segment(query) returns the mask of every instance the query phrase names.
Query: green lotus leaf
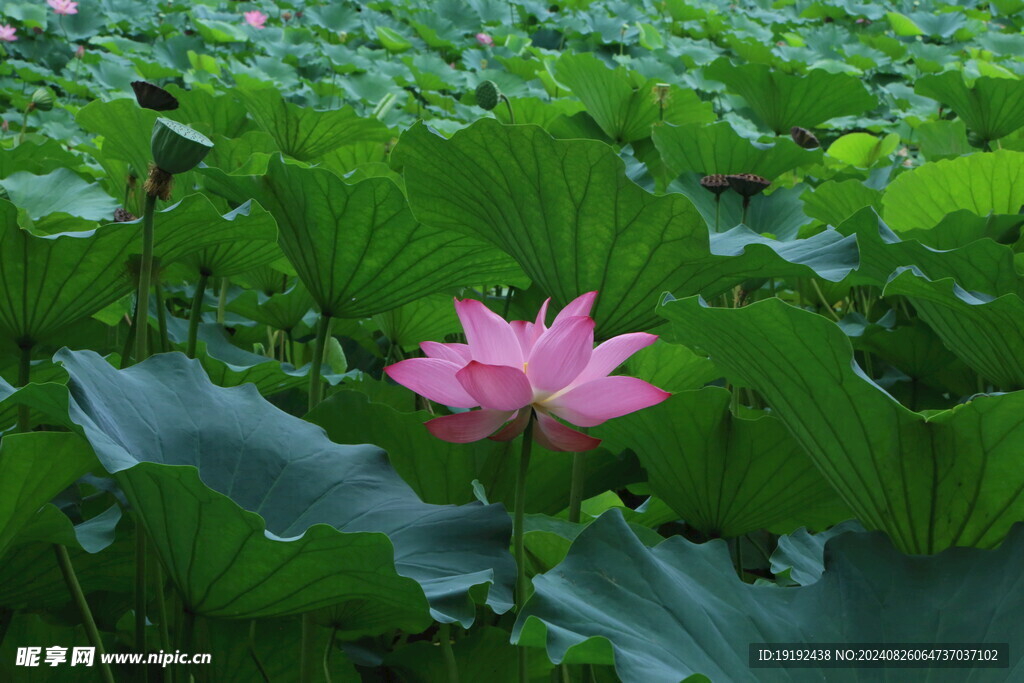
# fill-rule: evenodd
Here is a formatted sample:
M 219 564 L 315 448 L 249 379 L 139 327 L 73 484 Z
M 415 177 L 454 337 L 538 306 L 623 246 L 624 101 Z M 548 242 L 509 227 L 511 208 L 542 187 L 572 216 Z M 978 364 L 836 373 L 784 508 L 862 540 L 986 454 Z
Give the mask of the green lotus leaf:
M 68 169 L 61 168 L 44 175 L 37 175 L 27 172 L 16 172 L 0 181 L 0 185 L 7 193 L 14 204 L 25 210 L 34 221 L 52 214 L 65 214 L 92 221 L 110 221 L 119 203 L 104 192 L 100 186 L 86 181 Z M 40 230 L 47 230 L 45 220 L 40 224 Z
M 460 504 L 474 500 L 472 481 L 479 481 L 491 502 L 504 502 L 511 508 L 514 498 L 515 468 L 521 441 L 453 444 L 432 437 L 422 424 L 433 416 L 423 411 L 404 413 L 370 399 L 361 392 L 344 390 L 331 395 L 307 416 L 310 420 L 324 428 L 330 438 L 337 443 L 374 443 L 387 450 L 390 461 L 400 475 L 425 501 L 438 504 Z M 556 514 L 568 506 L 573 455 L 551 452 L 536 447 L 537 456 L 531 459 L 528 480 L 526 511 Z M 603 448 L 587 454 L 587 475 L 585 495 L 595 495 L 636 480 L 641 476 L 633 461 L 617 458 Z
M 319 428 L 284 413 L 264 401 L 252 386 L 228 389 L 213 386 L 197 364 L 178 354 L 162 354 L 119 372 L 94 353 L 63 350 L 56 356 L 70 374 L 70 416 L 92 445 L 105 469 L 115 475 L 187 605 L 199 615 L 239 618 L 284 615 L 353 600 L 364 600 L 389 617 L 388 623 L 403 629 L 424 628 L 434 618 L 471 625 L 475 609 L 468 593 L 473 586 L 491 584 L 487 602 L 500 612 L 510 608 L 510 585 L 514 571 L 508 550 L 510 520 L 500 505 L 433 506 L 424 504 L 388 465 L 384 453 L 373 446 L 341 446 L 330 442 Z
M 997 297 L 967 291 L 952 279 L 927 278 L 916 266 L 899 270 L 885 287 L 884 294 L 900 294 L 908 297 L 915 309 L 954 354 L 998 387 L 1009 390 L 1024 388 L 1024 350 L 1019 342 L 1024 336 L 1024 301 L 1019 293 L 1007 293 Z
M 451 296 L 443 294 L 436 294 L 421 298 L 397 308 L 374 316 L 374 321 L 389 340 L 405 351 L 417 349 L 420 342 L 442 340 L 449 334 L 462 332 L 462 328 L 457 317 Z
M 681 518 L 708 537 L 736 537 L 760 529 L 782 529 L 789 531 L 808 524 L 820 528 L 851 516 L 849 510 L 835 500 L 837 496 L 781 422 L 767 415 L 753 420 L 736 417 L 729 411 L 730 393 L 714 386 L 677 394 L 657 406 L 611 420 L 591 431 L 614 450 L 633 449 L 647 473 L 652 492 L 667 503 Z
M 574 543 L 564 563 L 534 581 L 535 592 L 516 623 L 512 642 L 545 645 L 552 662 L 585 658 L 605 663 L 613 653 L 616 672 L 624 683 L 676 683 L 698 673 L 713 680 L 744 682 L 809 680 L 878 681 L 878 670 L 866 668 L 750 668 L 748 646 L 760 643 L 919 643 L 977 642 L 978 633 L 997 633 L 1013 652 L 1024 644 L 1024 630 L 1017 615 L 1024 606 L 1020 592 L 1013 589 L 1024 554 L 1024 534 L 1019 526 L 998 550 L 956 548 L 935 557 L 904 556 L 880 533 L 843 532 L 825 542 L 826 571 L 813 585 L 789 588 L 744 583 L 738 580 L 723 541 L 695 544 L 677 536 L 649 549 L 634 535 L 618 511 L 610 511 L 585 529 Z M 1012 654 L 1009 669 L 986 669 L 986 680 L 1013 681 L 1022 673 L 1021 659 Z M 943 680 L 964 680 L 964 670 L 952 670 Z M 948 592 L 949 576 L 958 576 L 958 590 Z M 920 595 L 945 595 L 944 601 L 921 600 Z M 949 608 L 965 615 L 962 619 L 948 620 Z M 903 673 L 904 680 L 919 678 Z
M 351 107 L 327 111 L 320 111 L 286 102 L 275 88 L 262 88 L 254 90 L 238 89 L 234 91 L 259 127 L 274 138 L 280 150 L 291 157 L 304 161 L 311 161 L 338 147 L 364 141 L 385 141 L 392 137 L 387 127 L 376 118 L 360 118 Z
M 993 153 L 977 153 L 953 159 L 926 163 L 915 169 L 900 175 L 888 185 L 882 199 L 885 219 L 892 229 L 899 232 L 916 228 L 930 228 L 937 224 L 948 214 L 963 208 L 981 216 L 992 214 L 1016 214 L 1024 202 L 1024 152 L 1001 150 Z
M 846 164 L 865 169 L 874 166 L 880 159 L 884 159 L 895 152 L 900 142 L 899 134 L 892 133 L 881 138 L 867 133 L 851 133 L 842 136 L 835 140 L 829 147 L 827 152 L 829 156 Z
M 1013 251 L 1010 247 L 998 244 L 990 239 L 977 239 L 961 247 L 945 250 L 933 248 L 903 232 L 903 239 L 894 233 L 872 208 L 863 208 L 836 228 L 842 234 L 856 237 L 860 253 L 860 266 L 845 280 L 849 284 L 868 284 L 883 287 L 895 270 L 913 263 L 919 271 L 934 279 L 951 277 L 968 289 L 996 295 L 1012 291 L 1024 296 L 1024 283 L 1015 268 Z
M 800 196 L 806 214 L 829 225 L 838 226 L 863 208 L 870 206 L 880 210 L 882 192 L 867 187 L 860 181 L 851 179 L 842 181 L 827 181 L 816 187 L 805 191 Z
M 268 325 L 275 329 L 290 331 L 300 324 L 303 318 L 314 306 L 314 302 L 308 291 L 299 281 L 286 291 L 268 297 L 263 292 L 250 290 L 243 293 L 228 304 L 229 310 L 256 322 Z M 283 274 L 277 273 L 275 277 L 286 278 Z
M 623 144 L 650 137 L 652 125 L 660 121 L 676 124 L 693 123 L 708 123 L 715 119 L 710 103 L 702 102 L 694 91 L 671 86 L 665 89 L 664 103 L 660 106 L 653 89 L 657 87 L 657 80 L 643 78 L 629 72 L 624 68 L 610 69 L 591 53 L 565 54 L 557 61 L 555 76 L 583 102 L 590 114 L 608 137 L 619 144 Z
M 659 197 L 646 192 L 626 177 L 623 163 L 608 145 L 594 141 L 554 139 L 534 126 L 505 126 L 483 119 L 445 140 L 420 124 L 405 132 L 393 156 L 404 168 L 411 207 L 421 221 L 444 229 L 479 236 L 501 248 L 517 260 L 530 279 L 561 306 L 586 291 L 600 291 L 594 312 L 600 338 L 646 329 L 658 323 L 653 307 L 662 291 L 714 294 L 748 278 L 816 273 L 831 280 L 842 279 L 856 264 L 855 241 L 828 230 L 810 239 L 783 243 L 764 238 L 743 227 L 709 237 L 707 228 L 692 202 L 677 193 Z
M 859 78 L 848 74 L 832 73 L 819 69 L 812 69 L 804 74 L 788 74 L 761 64 L 734 65 L 724 58 L 716 61 L 704 70 L 706 78 L 724 83 L 729 91 L 741 95 L 761 123 L 777 135 L 787 134 L 794 125 L 810 129 L 839 116 L 859 115 L 877 106 L 877 100 L 869 92 Z
M 88 444 L 79 435 L 59 432 L 38 432 L 6 435 L 0 443 L 0 557 L 4 556 L 17 535 L 33 515 L 65 488 L 96 465 L 96 460 Z
M 821 149 L 811 150 L 803 149 L 788 138 L 781 138 L 772 143 L 759 143 L 740 136 L 727 121 L 711 124 L 693 124 L 678 126 L 665 125 L 654 127 L 652 137 L 666 164 L 675 175 L 689 171 L 705 175 L 751 173 L 759 175 L 771 180 L 792 169 L 820 162 L 822 155 Z
M 985 141 L 997 140 L 1024 126 L 1024 80 L 999 78 L 984 76 L 979 78 L 969 88 L 961 71 L 953 70 L 938 74 L 926 75 L 914 81 L 914 91 L 931 98 L 953 109 L 969 130 L 977 134 Z
M 262 190 L 259 201 L 277 218 L 281 247 L 322 312 L 332 317 L 357 318 L 387 311 L 439 290 L 486 281 L 522 283 L 515 263 L 506 255 L 479 240 L 455 234 L 419 223 L 413 216 L 399 187 L 387 178 L 369 178 L 351 186 L 329 171 L 287 165 L 279 158 L 272 161 L 265 176 L 259 179 Z
M 899 549 L 913 553 L 935 553 L 952 546 L 992 547 L 1000 542 L 1011 526 L 1024 512 L 1024 474 L 1017 465 L 1017 453 L 1024 442 L 1024 393 L 980 397 L 950 410 L 920 415 L 902 406 L 870 379 L 854 362 L 850 341 L 835 323 L 772 298 L 740 309 L 711 309 L 694 298 L 665 303 L 661 311 L 671 322 L 665 335 L 672 340 L 700 348 L 734 381 L 757 390 L 794 435 L 829 482 L 867 528 L 885 530 Z

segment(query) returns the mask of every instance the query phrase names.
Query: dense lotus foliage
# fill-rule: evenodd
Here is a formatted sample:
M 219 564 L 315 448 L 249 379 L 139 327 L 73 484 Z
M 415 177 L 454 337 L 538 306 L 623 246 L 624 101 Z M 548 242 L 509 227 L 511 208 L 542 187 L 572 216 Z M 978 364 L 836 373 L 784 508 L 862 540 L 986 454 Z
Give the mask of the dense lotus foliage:
M 5 0 L 0 18 L 0 679 L 12 681 L 550 682 L 1024 680 L 1024 391 L 1024 2 L 793 0 L 439 0 L 202 2 Z M 751 668 L 751 643 L 1003 643 L 1010 658 L 989 669 Z M 129 664 L 102 655 L 208 652 L 209 663 Z M 93 666 L 61 660 L 57 648 L 96 648 Z

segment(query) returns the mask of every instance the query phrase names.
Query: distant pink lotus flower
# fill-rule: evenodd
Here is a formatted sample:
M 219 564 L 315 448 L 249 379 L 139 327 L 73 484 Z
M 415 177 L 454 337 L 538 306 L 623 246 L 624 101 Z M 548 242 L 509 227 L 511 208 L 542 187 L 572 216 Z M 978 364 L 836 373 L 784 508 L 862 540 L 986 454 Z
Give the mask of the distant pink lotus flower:
M 494 42 L 493 39 L 488 33 L 476 33 L 475 37 L 479 44 L 489 47 L 493 46 Z
M 0 24 L 0 41 L 5 42 L 14 42 L 18 40 L 15 28 L 9 25 L 4 24 Z
M 263 29 L 268 17 L 269 16 L 257 10 L 245 12 L 244 15 L 245 21 L 251 26 L 256 29 Z
M 72 15 L 78 13 L 77 7 L 78 3 L 71 0 L 47 0 L 47 4 L 51 7 L 56 14 L 61 15 Z
M 487 438 L 502 441 L 510 440 L 525 430 L 532 413 L 536 415 L 535 441 L 547 449 L 558 451 L 585 451 L 595 448 L 601 441 L 558 422 L 555 416 L 584 428 L 660 403 L 671 395 L 638 378 L 608 375 L 635 352 L 653 343 L 658 336 L 642 332 L 619 335 L 594 348 L 594 321 L 589 315 L 597 293 L 592 291 L 575 299 L 559 312 L 550 328 L 545 325 L 548 300 L 542 306 L 535 322 L 506 321 L 477 300 L 455 300 L 456 310 L 464 329 L 468 344 L 424 342 L 420 345 L 427 357 L 404 360 L 384 368 L 392 379 L 431 400 L 455 408 L 483 408 L 432 419 L 425 424 L 433 435 L 448 442 L 466 443 Z

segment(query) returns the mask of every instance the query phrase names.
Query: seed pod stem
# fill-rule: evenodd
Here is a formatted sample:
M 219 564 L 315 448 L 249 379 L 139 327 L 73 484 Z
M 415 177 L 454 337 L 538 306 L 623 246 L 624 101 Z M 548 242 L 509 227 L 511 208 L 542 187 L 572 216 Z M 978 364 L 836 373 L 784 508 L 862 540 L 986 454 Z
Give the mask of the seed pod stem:
M 143 222 L 143 243 L 139 277 L 137 300 L 137 311 L 134 325 L 136 332 L 135 362 L 139 363 L 146 359 L 148 352 L 148 317 L 149 293 L 151 282 L 154 234 L 154 215 L 157 195 L 147 193 Z

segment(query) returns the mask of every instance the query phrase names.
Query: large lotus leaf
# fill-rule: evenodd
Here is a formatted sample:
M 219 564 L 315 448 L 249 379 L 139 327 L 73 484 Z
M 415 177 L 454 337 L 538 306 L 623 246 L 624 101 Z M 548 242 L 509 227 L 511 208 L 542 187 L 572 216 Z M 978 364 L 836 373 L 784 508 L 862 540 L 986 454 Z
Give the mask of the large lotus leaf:
M 59 432 L 38 432 L 6 435 L 0 443 L 0 557 L 2 557 L 18 533 L 39 509 L 80 476 L 96 465 L 96 459 L 87 443 L 79 435 Z
M 421 298 L 387 312 L 374 316 L 374 320 L 391 343 L 395 344 L 404 350 L 416 349 L 422 341 L 443 340 L 447 334 L 462 332 L 451 296 L 443 294 L 436 294 Z
M 885 221 L 897 232 L 918 228 L 930 228 L 936 225 L 948 214 L 964 208 L 980 216 L 992 214 L 1016 214 L 1024 202 L 1024 152 L 1001 150 L 993 153 L 977 153 L 953 159 L 926 163 L 915 169 L 899 176 L 889 184 L 882 199 Z
M 716 386 L 677 394 L 657 406 L 618 418 L 593 429 L 591 434 L 605 439 L 606 445 L 614 449 L 632 448 L 648 475 L 651 491 L 665 502 L 685 521 L 709 537 L 736 537 L 755 530 L 772 528 L 790 531 L 800 526 L 812 525 L 819 528 L 851 516 L 849 510 L 835 500 L 837 496 L 781 422 L 770 415 L 751 420 L 735 417 L 729 409 L 730 393 Z
M 229 310 L 256 322 L 269 325 L 275 329 L 289 331 L 299 325 L 304 317 L 314 307 L 314 302 L 308 291 L 300 282 L 296 282 L 287 292 L 279 293 L 268 297 L 261 291 L 248 290 L 230 302 L 227 306 Z M 276 277 L 285 278 L 283 274 L 276 274 Z
M 861 181 L 851 179 L 843 181 L 827 181 L 816 187 L 803 192 L 799 198 L 803 201 L 805 214 L 832 226 L 838 226 L 862 208 L 870 206 L 880 210 L 882 192 L 866 187 Z
M 0 251 L 5 255 L 0 268 L 0 337 L 30 344 L 70 323 L 94 313 L 132 291 L 135 286 L 129 271 L 131 256 L 141 251 L 140 225 L 133 223 L 110 224 L 89 232 L 37 236 L 18 227 L 16 207 L 0 199 Z M 154 256 L 165 266 L 205 247 L 248 239 L 273 239 L 275 221 L 259 206 L 244 206 L 223 217 L 204 196 L 193 195 L 155 216 Z
M 121 160 L 130 163 L 136 174 L 141 176 L 145 174 L 152 157 L 150 144 L 153 126 L 160 113 L 139 107 L 134 99 L 123 98 L 110 101 L 95 100 L 80 109 L 75 118 L 76 122 L 87 132 L 102 136 L 101 152 L 103 156 Z
M 788 138 L 781 138 L 772 143 L 759 143 L 739 135 L 728 122 L 723 121 L 713 124 L 694 124 L 679 126 L 656 126 L 652 135 L 654 142 L 667 166 L 676 174 L 689 171 L 704 174 L 726 174 L 755 173 L 771 180 L 788 171 L 798 167 L 820 162 L 822 155 L 821 149 L 809 150 L 803 149 Z
M 883 290 L 885 295 L 897 294 L 907 296 L 918 313 L 936 333 L 953 353 L 987 379 L 1004 389 L 1024 389 L 1024 304 L 1019 293 L 1007 293 L 997 298 L 976 292 L 967 291 L 951 279 L 928 278 L 918 269 L 911 267 L 901 270 Z
M 293 388 L 308 384 L 309 368 L 296 369 L 291 363 L 281 363 L 270 357 L 249 352 L 232 344 L 223 326 L 215 323 L 200 323 L 197 332 L 197 348 L 196 355 L 212 382 L 220 387 L 231 387 L 249 383 L 254 384 L 262 396 L 269 396 Z M 188 321 L 168 315 L 166 323 L 170 340 L 175 343 L 178 350 L 184 350 L 187 342 Z
M 0 182 L 0 187 L 5 189 L 11 201 L 20 208 L 24 209 L 32 219 L 36 220 L 52 214 L 64 214 L 92 221 L 112 220 L 114 210 L 120 205 L 117 201 L 105 193 L 99 185 L 87 182 L 70 170 L 61 168 L 44 175 L 37 175 L 27 172 L 20 172 L 12 174 Z
M 456 444 L 441 441 L 432 436 L 422 424 L 433 416 L 426 412 L 402 413 L 389 406 L 374 402 L 358 391 L 340 391 L 328 398 L 308 415 L 308 419 L 324 428 L 330 438 L 337 443 L 374 443 L 385 449 L 394 468 L 425 501 L 440 504 L 461 504 L 474 499 L 472 481 L 480 481 L 489 500 L 506 502 L 511 509 L 514 498 L 515 469 L 521 441 Z M 526 511 L 556 514 L 568 506 L 573 455 L 566 453 L 550 452 L 536 446 L 528 474 Z M 586 496 L 595 495 L 611 488 L 621 487 L 639 478 L 639 473 L 630 461 L 617 458 L 602 449 L 587 454 Z
M 127 595 L 132 593 L 134 576 L 134 524 L 122 514 L 117 503 L 100 514 L 74 526 L 66 514 L 48 503 L 36 512 L 15 539 L 13 546 L 0 565 L 0 605 L 15 610 L 38 610 L 70 603 L 72 599 L 59 566 L 55 560 L 53 544 L 58 543 L 66 547 L 80 585 L 85 593 L 100 592 Z
M 519 283 L 518 268 L 508 256 L 481 241 L 421 224 L 414 218 L 399 187 L 388 178 L 370 178 L 351 186 L 327 170 L 298 168 L 278 158 L 272 161 L 265 176 L 260 179 L 263 190 L 259 200 L 273 213 L 278 223 L 281 247 L 324 314 L 344 318 L 356 318 L 383 312 L 431 293 L 448 288 L 485 282 L 505 282 L 510 278 Z
M 59 140 L 48 139 L 38 142 L 27 140 L 11 149 L 0 150 L 0 180 L 16 172 L 24 171 L 40 175 L 52 172 L 60 168 L 72 168 L 81 163 L 80 158 L 69 151 Z
M 708 308 L 695 297 L 664 304 L 661 313 L 671 321 L 665 336 L 704 350 L 729 377 L 758 391 L 795 436 L 827 479 L 866 527 L 885 530 L 902 551 L 931 554 L 955 545 L 990 547 L 1001 541 L 1013 523 L 1024 518 L 1024 475 L 1018 466 L 1020 449 L 1024 443 L 1024 393 L 980 397 L 950 410 L 919 415 L 902 406 L 863 373 L 854 361 L 850 340 L 839 327 L 827 319 L 772 298 L 740 309 Z
M 604 662 L 610 648 L 619 677 L 626 683 L 676 683 L 696 673 L 717 681 L 753 682 L 796 681 L 959 681 L 1014 681 L 1024 675 L 1019 649 L 1024 645 L 1024 630 L 1019 615 L 1024 606 L 1024 595 L 1019 587 L 1019 566 L 1024 560 L 1024 534 L 1019 526 L 998 550 L 956 548 L 934 557 L 905 556 L 892 546 L 883 534 L 847 532 L 828 540 L 825 547 L 825 572 L 815 584 L 790 588 L 742 583 L 736 576 L 723 541 L 698 545 L 676 536 L 653 548 L 646 547 L 633 533 L 617 510 L 605 514 L 581 533 L 562 564 L 534 581 L 535 590 L 513 630 L 513 642 L 546 644 L 548 656 L 556 663 L 579 654 Z M 748 646 L 759 643 L 841 643 L 852 648 L 857 643 L 972 643 L 1009 642 L 1009 669 L 899 669 L 898 675 L 871 668 L 750 668 Z M 949 590 L 951 577 L 955 577 L 956 590 Z
M 998 244 L 990 239 L 979 239 L 957 249 L 938 250 L 906 235 L 898 236 L 878 217 L 873 208 L 863 208 L 836 229 L 842 234 L 856 236 L 861 258 L 860 267 L 846 278 L 848 284 L 869 284 L 882 287 L 896 269 L 911 264 L 933 279 L 951 277 L 967 289 L 995 294 L 1013 292 L 1024 294 L 1024 285 L 1014 266 L 1014 256 L 1010 247 Z
M 817 581 L 825 571 L 824 556 L 825 545 L 828 540 L 838 535 L 851 531 L 864 532 L 863 526 L 856 520 L 851 519 L 836 525 L 825 531 L 813 534 L 803 527 L 790 534 L 778 538 L 776 549 L 770 557 L 770 569 L 777 578 L 786 578 L 800 585 L 809 585 Z
M 914 82 L 914 89 L 916 93 L 932 98 L 952 108 L 970 129 L 987 142 L 1004 137 L 1024 125 L 1024 80 L 981 76 L 970 88 L 965 82 L 962 72 L 953 70 L 937 74 L 923 76 Z
M 610 69 L 591 53 L 572 54 L 567 52 L 557 62 L 556 77 L 569 88 L 584 103 L 588 112 L 611 140 L 623 144 L 646 138 L 651 135 L 651 126 L 661 120 L 675 124 L 712 122 L 715 117 L 711 104 L 700 100 L 695 91 L 669 86 L 664 97 L 664 104 L 659 106 L 656 96 L 656 80 L 634 79 L 624 67 Z
M 834 117 L 861 114 L 877 106 L 877 100 L 865 87 L 860 79 L 849 74 L 833 73 L 814 68 L 803 74 L 788 74 L 761 64 L 734 65 L 724 58 L 718 60 L 705 69 L 706 78 L 724 83 L 730 91 L 742 96 L 761 123 L 778 135 L 789 132 L 792 126 L 812 128 Z
M 250 124 L 245 107 L 229 94 L 214 94 L 212 90 L 207 90 L 200 86 L 185 90 L 175 84 L 169 84 L 165 89 L 179 100 L 179 108 L 164 115 L 191 126 L 199 128 L 208 133 L 231 137 L 240 136 Z
M 260 128 L 274 137 L 281 151 L 296 159 L 310 161 L 336 148 L 358 142 L 375 141 L 387 141 L 391 136 L 387 127 L 378 118 L 360 118 L 351 107 L 327 111 L 318 111 L 310 107 L 302 107 L 285 101 L 276 88 L 239 89 L 235 91 L 253 119 Z
M 639 351 L 629 358 L 626 364 L 627 374 L 647 381 L 662 389 L 673 393 L 698 389 L 721 375 L 712 362 L 684 346 L 660 341 Z
M 747 278 L 818 273 L 822 278 L 841 279 L 857 262 L 855 241 L 828 231 L 807 240 L 783 243 L 764 238 L 744 228 L 709 237 L 707 227 L 691 201 L 678 194 L 654 196 L 627 179 L 623 161 L 604 143 L 582 140 L 556 140 L 534 126 L 504 126 L 485 118 L 445 140 L 420 124 L 405 132 L 395 154 L 397 163 L 403 164 L 411 206 L 420 220 L 444 229 L 481 236 L 513 256 L 537 286 L 562 305 L 586 291 L 600 291 L 594 312 L 600 338 L 645 329 L 659 322 L 653 307 L 662 291 L 713 294 Z
M 283 254 L 276 240 L 275 238 L 261 240 L 253 238 L 220 244 L 189 255 L 181 259 L 179 267 L 190 279 L 202 274 L 208 277 L 228 277 L 248 272 L 258 267 L 271 264 L 283 258 Z
M 343 446 L 331 443 L 321 429 L 272 407 L 250 386 L 228 389 L 212 386 L 197 363 L 179 354 L 162 354 L 118 372 L 95 353 L 63 350 L 56 355 L 70 373 L 70 416 L 86 435 L 105 468 L 116 475 L 132 506 L 138 511 L 157 551 L 191 609 L 204 615 L 240 618 L 290 614 L 351 600 L 364 600 L 390 616 L 397 627 L 412 629 L 428 624 L 427 602 L 434 619 L 471 624 L 475 614 L 470 588 L 491 583 L 488 603 L 499 612 L 509 609 L 513 564 L 507 550 L 511 524 L 503 506 L 434 506 L 423 503 L 387 463 L 385 454 L 373 445 Z

